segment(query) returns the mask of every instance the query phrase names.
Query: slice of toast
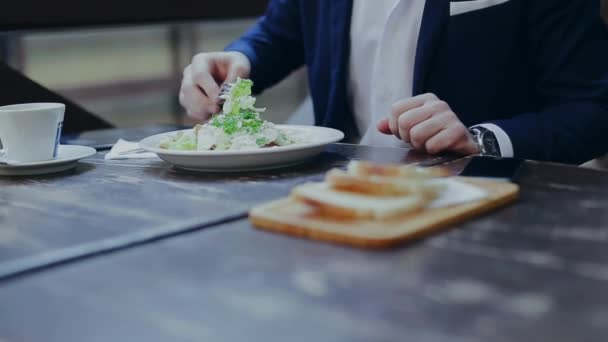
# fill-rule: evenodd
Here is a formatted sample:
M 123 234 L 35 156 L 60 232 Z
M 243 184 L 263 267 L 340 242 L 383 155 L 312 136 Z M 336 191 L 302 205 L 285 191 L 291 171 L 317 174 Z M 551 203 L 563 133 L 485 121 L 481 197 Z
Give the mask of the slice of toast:
M 321 216 L 344 219 L 387 220 L 407 216 L 407 215 L 422 210 L 431 200 L 417 194 L 413 194 L 406 196 L 394 197 L 381 197 L 365 194 L 341 191 L 333 188 L 327 183 L 308 183 L 295 187 L 292 191 L 291 196 L 296 200 L 314 207 Z
M 473 185 L 482 189 L 487 193 L 487 197 L 476 201 L 440 208 L 430 208 L 410 215 L 403 219 L 397 219 L 388 221 L 364 220 L 347 220 L 329 219 L 316 213 L 314 208 L 289 198 L 281 199 L 271 203 L 266 203 L 255 206 L 250 212 L 250 220 L 256 228 L 287 235 L 315 240 L 364 248 L 385 248 L 397 246 L 449 228 L 466 220 L 503 206 L 516 200 L 519 192 L 519 186 L 513 183 L 492 181 L 481 179 L 459 177 L 455 179 Z
M 378 196 L 390 196 L 419 195 L 425 198 L 432 199 L 436 198 L 439 194 L 443 187 L 436 183 L 432 184 L 427 179 L 400 177 L 394 177 L 373 175 L 367 176 L 359 176 L 337 169 L 332 169 L 326 175 L 326 182 L 333 188 L 338 190 L 363 194 Z
M 375 176 L 386 177 L 402 177 L 414 179 L 426 179 L 449 176 L 449 173 L 447 170 L 440 168 L 424 168 L 410 165 L 386 164 L 381 165 L 363 161 L 351 161 L 347 167 L 347 173 L 354 176 L 365 177 Z

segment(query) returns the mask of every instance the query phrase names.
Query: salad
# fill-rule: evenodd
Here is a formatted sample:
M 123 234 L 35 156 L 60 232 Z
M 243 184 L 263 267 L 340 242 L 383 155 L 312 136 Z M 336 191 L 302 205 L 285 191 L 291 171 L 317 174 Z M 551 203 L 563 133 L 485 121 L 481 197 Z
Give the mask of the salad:
M 266 108 L 255 108 L 256 98 L 251 96 L 252 80 L 237 78 L 236 82 L 231 84 L 227 87 L 228 91 L 221 94 L 220 99 L 224 100 L 221 113 L 215 114 L 207 123 L 197 125 L 191 130 L 181 132 L 160 142 L 160 148 L 172 150 L 192 151 L 217 150 L 234 150 L 255 149 L 267 147 L 292 145 L 296 142 L 294 137 L 289 137 L 287 133 L 279 129 L 272 123 L 264 120 L 260 117 L 260 113 L 264 112 Z

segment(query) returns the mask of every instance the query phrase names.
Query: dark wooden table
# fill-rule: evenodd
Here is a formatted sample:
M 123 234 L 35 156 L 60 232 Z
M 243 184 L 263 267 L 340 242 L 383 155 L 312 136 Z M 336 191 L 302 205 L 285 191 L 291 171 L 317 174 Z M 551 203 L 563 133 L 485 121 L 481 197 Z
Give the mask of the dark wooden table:
M 446 158 L 437 158 L 393 148 L 374 149 L 336 144 L 306 165 L 272 171 L 238 174 L 204 174 L 177 170 L 162 161 L 138 160 L 103 160 L 104 152 L 82 161 L 77 168 L 60 174 L 19 178 L 0 178 L 0 279 L 11 274 L 40 266 L 95 253 L 101 250 L 110 250 L 180 233 L 184 231 L 199 229 L 228 220 L 245 216 L 249 208 L 257 203 L 286 195 L 294 185 L 309 180 L 322 178 L 325 172 L 352 159 L 368 159 L 387 162 L 424 162 L 430 165 L 442 162 Z
M 522 197 L 516 204 L 455 227 L 450 231 L 398 249 L 381 252 L 368 252 L 256 231 L 242 218 L 167 239 L 58 266 L 0 282 L 0 341 L 435 341 L 606 341 L 608 326 L 608 173 L 554 164 L 526 162 L 517 180 L 522 187 Z M 440 161 L 398 149 L 380 149 L 336 144 L 313 163 L 280 171 L 241 175 L 208 175 L 178 172 L 160 163 L 145 161 L 103 161 L 99 156 L 85 161 L 73 174 L 1 181 L 0 197 L 3 201 L 0 249 L 4 261 L 34 254 L 130 231 L 151 229 L 168 222 L 176 225 L 199 219 L 202 227 L 209 218 L 238 213 L 255 203 L 285 195 L 294 184 L 319 177 L 330 167 L 343 165 L 352 158 L 394 162 L 424 161 L 432 164 Z M 54 195 L 43 201 L 41 194 Z M 463 164 L 453 163 L 455 171 Z

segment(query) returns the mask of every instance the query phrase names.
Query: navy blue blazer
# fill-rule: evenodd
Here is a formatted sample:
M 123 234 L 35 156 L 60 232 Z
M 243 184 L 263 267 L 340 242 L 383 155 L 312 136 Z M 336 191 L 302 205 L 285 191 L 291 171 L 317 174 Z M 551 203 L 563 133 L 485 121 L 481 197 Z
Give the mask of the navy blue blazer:
M 601 19 L 598 0 L 514 0 L 471 12 L 450 16 L 450 0 L 427 0 L 416 54 L 414 84 L 414 95 L 431 92 L 448 103 L 466 126 L 487 122 L 500 126 L 510 136 L 516 157 L 572 163 L 581 163 L 608 152 L 608 29 Z M 242 52 L 250 59 L 255 90 L 259 92 L 279 81 L 302 64 L 308 67 L 310 91 L 314 106 L 316 124 L 346 130 L 354 122 L 347 98 L 347 81 L 352 0 L 272 0 L 264 16 L 239 39 L 229 45 L 225 50 Z

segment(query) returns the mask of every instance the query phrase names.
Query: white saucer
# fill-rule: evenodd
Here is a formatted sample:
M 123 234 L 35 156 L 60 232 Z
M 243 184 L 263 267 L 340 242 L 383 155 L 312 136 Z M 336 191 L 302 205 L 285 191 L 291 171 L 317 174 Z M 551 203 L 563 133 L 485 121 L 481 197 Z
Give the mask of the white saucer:
M 61 145 L 58 147 L 57 156 L 55 159 L 45 161 L 18 163 L 12 163 L 8 164 L 0 163 L 0 176 L 15 176 L 36 175 L 59 172 L 67 170 L 76 166 L 77 162 L 81 159 L 92 156 L 96 153 L 96 149 L 87 146 L 71 145 Z

